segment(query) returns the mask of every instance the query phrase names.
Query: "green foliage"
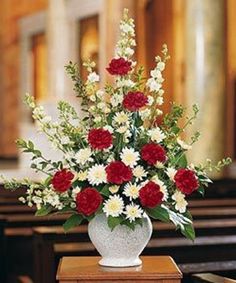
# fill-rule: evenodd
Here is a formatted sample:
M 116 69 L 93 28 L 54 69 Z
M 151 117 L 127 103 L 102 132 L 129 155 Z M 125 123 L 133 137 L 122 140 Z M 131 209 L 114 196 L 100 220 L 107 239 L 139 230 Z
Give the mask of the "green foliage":
M 170 221 L 169 216 L 169 215 L 166 209 L 162 208 L 161 206 L 157 206 L 157 207 L 150 209 L 152 208 L 147 208 L 146 211 L 150 217 L 153 217 L 151 218 L 156 219 L 164 222 L 168 222 Z
M 44 205 L 46 206 L 42 206 L 39 210 L 36 211 L 35 216 L 45 216 L 52 212 L 53 208 L 53 207 L 49 205 Z
M 192 224 L 188 224 L 183 226 L 185 227 L 181 229 L 181 233 L 187 238 L 193 241 L 194 241 L 195 237 L 195 232 L 194 228 Z
M 67 232 L 71 229 L 75 227 L 80 225 L 84 218 L 82 215 L 78 214 L 72 214 L 66 221 L 63 225 L 63 228 L 65 232 Z
M 100 192 L 100 193 L 106 197 L 109 197 L 110 193 L 109 189 L 109 185 L 105 185 Z
M 115 230 L 114 229 L 117 225 L 121 224 L 122 220 L 123 222 L 123 217 L 119 216 L 121 217 L 114 217 L 110 216 L 107 218 L 107 222 L 110 229 L 111 227 L 111 230 Z
M 80 76 L 78 64 L 77 63 L 73 63 L 70 61 L 68 65 L 65 66 L 65 69 L 67 73 L 71 78 L 74 83 L 74 90 L 76 93 L 78 97 L 84 98 L 86 95 L 86 90 L 84 85 L 82 81 Z

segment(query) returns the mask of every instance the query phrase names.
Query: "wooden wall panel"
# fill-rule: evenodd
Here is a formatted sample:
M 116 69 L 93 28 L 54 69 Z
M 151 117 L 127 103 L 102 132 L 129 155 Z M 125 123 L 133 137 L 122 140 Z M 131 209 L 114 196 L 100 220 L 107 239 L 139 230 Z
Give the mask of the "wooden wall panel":
M 15 144 L 15 140 L 18 136 L 18 123 L 19 119 L 18 114 L 19 80 L 20 76 L 19 71 L 19 57 L 20 53 L 19 38 L 19 31 L 18 20 L 22 17 L 46 9 L 48 0 L 39 0 L 35 1 L 29 0 L 1 0 L 0 5 L 0 102 L 0 130 L 1 134 L 0 143 L 0 157 L 13 157 L 17 155 L 17 150 Z

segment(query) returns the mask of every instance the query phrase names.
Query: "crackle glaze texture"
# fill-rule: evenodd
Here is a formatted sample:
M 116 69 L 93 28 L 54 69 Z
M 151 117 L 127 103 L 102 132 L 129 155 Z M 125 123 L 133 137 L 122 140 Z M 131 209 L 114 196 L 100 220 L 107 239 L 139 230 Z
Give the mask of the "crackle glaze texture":
M 88 230 L 89 236 L 92 242 L 102 257 L 102 258 L 99 262 L 100 265 L 106 266 L 119 267 L 136 266 L 141 264 L 142 262 L 139 257 L 139 256 L 147 244 L 151 237 L 152 233 L 152 224 L 148 216 L 144 216 L 142 228 L 140 225 L 136 225 L 134 231 L 124 225 L 120 225 L 116 227 L 113 231 L 108 227 L 107 222 L 107 217 L 103 214 L 99 214 L 89 223 Z

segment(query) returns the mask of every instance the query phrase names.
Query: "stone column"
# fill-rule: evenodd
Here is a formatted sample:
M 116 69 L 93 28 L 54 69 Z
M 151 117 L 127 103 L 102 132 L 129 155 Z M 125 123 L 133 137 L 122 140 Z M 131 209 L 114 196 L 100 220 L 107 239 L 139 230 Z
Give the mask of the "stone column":
M 49 98 L 53 100 L 56 98 L 61 99 L 65 97 L 66 90 L 68 92 L 67 83 L 67 78 L 65 73 L 64 66 L 68 63 L 69 59 L 69 29 L 66 8 L 66 0 L 49 0 L 48 4 L 47 27 L 48 58 L 48 94 Z
M 200 130 L 201 134 L 200 141 L 196 143 L 189 156 L 192 162 L 197 163 L 209 158 L 215 161 L 223 157 L 224 151 L 224 146 L 225 134 L 224 129 L 225 121 L 224 117 L 225 95 L 225 44 L 224 40 L 225 36 L 224 18 L 224 0 L 188 0 L 186 3 L 186 42 L 185 46 L 186 62 L 186 100 L 188 108 L 195 103 L 199 104 L 200 109 L 199 117 L 192 128 L 188 133 L 188 136 L 196 130 Z

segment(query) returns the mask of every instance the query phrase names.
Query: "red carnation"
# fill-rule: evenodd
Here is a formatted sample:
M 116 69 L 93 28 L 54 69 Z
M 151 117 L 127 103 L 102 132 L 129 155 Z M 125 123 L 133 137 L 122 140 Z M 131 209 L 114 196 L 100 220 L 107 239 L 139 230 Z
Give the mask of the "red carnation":
M 153 208 L 160 204 L 162 201 L 164 195 L 163 194 L 160 190 L 160 186 L 153 182 L 154 181 L 149 181 L 145 186 L 140 189 L 139 194 L 140 201 L 142 205 L 142 206 L 146 207 Z
M 131 180 L 133 176 L 132 171 L 130 167 L 125 165 L 123 162 L 119 161 L 113 161 L 105 168 L 107 175 L 107 180 L 109 183 L 120 184 L 127 182 Z
M 51 181 L 52 184 L 55 190 L 59 192 L 64 192 L 68 190 L 71 186 L 71 182 L 74 177 L 74 174 L 70 171 L 66 169 L 62 169 L 62 170 L 56 172 L 53 177 Z
M 96 212 L 100 206 L 103 200 L 102 196 L 100 194 L 96 189 L 89 187 L 86 188 L 77 194 L 76 199 L 76 204 L 77 210 L 78 212 L 83 214 L 86 216 L 88 216 Z
M 128 110 L 133 112 L 137 111 L 142 107 L 146 105 L 148 101 L 147 97 L 141 92 L 127 92 L 129 93 L 125 95 L 123 102 L 123 106 Z
M 112 59 L 110 63 L 109 62 L 109 67 L 105 69 L 112 75 L 125 75 L 132 69 L 131 66 L 131 62 L 126 60 L 123 58 L 120 58 L 116 59 Z
M 166 154 L 165 149 L 161 146 L 157 144 L 153 143 L 149 143 L 149 144 L 144 145 L 141 150 L 141 158 L 145 161 L 150 165 L 154 165 L 158 162 L 162 162 L 162 163 L 166 161 Z
M 177 188 L 182 192 L 187 195 L 191 194 L 194 191 L 199 187 L 199 184 L 196 176 L 194 172 L 194 171 L 187 169 L 182 168 L 178 170 L 174 177 L 174 180 Z
M 100 150 L 108 148 L 112 145 L 112 137 L 111 133 L 107 130 L 100 128 L 96 128 L 98 129 L 91 129 L 88 135 L 88 141 L 90 145 L 93 149 L 98 149 Z

